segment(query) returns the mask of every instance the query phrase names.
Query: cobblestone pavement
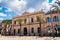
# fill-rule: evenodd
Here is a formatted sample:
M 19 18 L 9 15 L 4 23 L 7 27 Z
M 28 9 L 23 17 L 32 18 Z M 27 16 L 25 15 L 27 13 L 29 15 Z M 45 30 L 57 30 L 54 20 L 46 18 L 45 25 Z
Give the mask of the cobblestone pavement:
M 42 37 L 30 36 L 20 36 L 22 37 L 18 36 L 0 36 L 0 40 L 60 40 L 60 37 L 54 37 L 56 38 L 50 37 Z

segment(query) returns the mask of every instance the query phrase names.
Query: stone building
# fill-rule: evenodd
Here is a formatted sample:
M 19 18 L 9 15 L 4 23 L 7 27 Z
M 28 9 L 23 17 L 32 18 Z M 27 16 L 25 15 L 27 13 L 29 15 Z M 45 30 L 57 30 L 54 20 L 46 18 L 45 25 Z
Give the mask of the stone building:
M 0 24 L 0 33 L 1 35 L 2 25 L 2 24 Z
M 50 33 L 57 33 L 55 32 L 60 33 L 60 12 L 53 12 L 45 13 L 41 11 L 37 11 L 39 12 L 28 13 L 30 12 L 25 12 L 20 16 L 14 17 L 12 20 L 12 28 L 15 35 L 21 35 L 19 34 L 24 35 L 41 35 L 39 34 L 43 35 L 48 35 L 49 32 Z M 36 21 L 38 20 L 42 17 L 43 17 L 45 21 L 43 24 L 42 22 L 40 27 L 40 24 L 38 23 L 41 23 Z M 21 28 L 18 21 L 16 20 L 18 19 L 23 19 L 22 23 L 21 24 Z M 42 19 L 42 21 L 43 21 L 43 20 Z M 46 33 L 47 33 L 47 34 L 46 34 Z

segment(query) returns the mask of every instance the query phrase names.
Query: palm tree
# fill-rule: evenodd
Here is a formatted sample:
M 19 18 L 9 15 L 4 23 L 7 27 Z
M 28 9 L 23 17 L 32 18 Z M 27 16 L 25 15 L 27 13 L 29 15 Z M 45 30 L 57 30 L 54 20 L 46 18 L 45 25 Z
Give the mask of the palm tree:
M 57 3 L 60 8 L 60 1 L 58 0 L 56 1 L 59 1 L 54 3 Z M 60 9 L 57 7 L 59 11 L 60 11 Z
M 58 7 L 59 5 L 60 6 L 60 1 L 58 0 L 54 3 L 57 3 L 58 5 L 58 6 L 55 5 L 53 5 L 51 6 L 56 8 L 55 9 L 59 12 L 60 11 L 59 7 Z
M 54 3 L 57 3 L 60 7 L 60 1 L 58 0 L 56 0 L 58 1 Z
M 59 6 L 56 5 L 49 4 L 53 6 L 50 8 L 50 9 L 54 7 L 55 7 L 56 10 L 59 11 L 59 7 L 57 7 L 60 6 L 60 1 L 59 0 L 55 0 L 57 1 L 55 3 L 59 4 L 57 5 Z
M 21 34 L 21 28 L 23 19 L 17 19 L 18 23 L 19 21 L 20 29 L 20 36 Z
M 41 24 L 45 23 L 44 17 L 43 16 L 36 21 L 39 22 L 40 27 L 40 31 L 39 34 L 40 32 L 39 36 L 42 36 L 42 30 L 41 32 L 42 28 L 41 30 Z
M 55 5 L 51 5 L 53 6 L 49 9 L 51 10 L 51 8 L 55 7 L 54 10 L 58 12 L 59 12 L 59 7 Z

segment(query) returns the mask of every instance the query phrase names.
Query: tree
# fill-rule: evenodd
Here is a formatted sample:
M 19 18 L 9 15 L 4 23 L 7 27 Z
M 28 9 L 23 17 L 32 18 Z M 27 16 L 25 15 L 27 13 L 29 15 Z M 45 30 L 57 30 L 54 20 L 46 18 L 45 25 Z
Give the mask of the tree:
M 21 27 L 23 19 L 17 19 L 18 23 L 19 21 L 20 29 L 20 36 L 21 34 Z
M 7 24 L 13 23 L 12 22 L 12 20 L 3 20 L 2 23 Z
M 51 4 L 49 4 L 53 6 L 50 8 L 50 9 L 54 7 L 55 7 L 55 10 L 59 12 L 60 11 L 59 7 L 60 5 L 60 1 L 58 0 L 56 0 L 55 3 L 59 4 L 57 5 L 52 4 L 54 5 Z
M 2 21 L 2 24 L 4 24 L 4 29 L 1 30 L 4 30 L 5 32 L 2 33 L 5 33 L 6 36 L 7 26 L 9 24 L 10 25 L 12 23 L 12 20 L 4 20 Z M 11 28 L 11 27 L 8 27 L 8 28 Z M 10 32 L 10 30 L 8 32 Z M 5 29 L 5 30 L 4 29 Z M 9 34 L 10 34 L 10 33 Z
M 59 11 L 60 11 L 59 7 L 57 7 L 60 6 L 60 1 L 58 0 L 54 3 L 57 3 L 59 5 L 57 6 L 58 5 L 52 5 L 53 8 L 54 6 L 56 10 Z
M 59 12 L 59 7 L 55 5 L 54 6 L 53 4 L 51 8 L 55 7 L 54 10 L 58 12 Z
M 54 3 L 57 3 L 60 7 L 60 1 L 58 0 L 56 0 L 58 1 Z

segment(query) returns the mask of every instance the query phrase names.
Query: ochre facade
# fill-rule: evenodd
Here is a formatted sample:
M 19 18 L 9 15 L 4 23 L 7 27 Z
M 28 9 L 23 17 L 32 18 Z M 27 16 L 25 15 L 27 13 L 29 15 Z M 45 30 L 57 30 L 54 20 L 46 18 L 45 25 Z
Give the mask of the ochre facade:
M 39 18 L 43 17 L 45 22 L 43 23 L 41 23 L 41 30 L 41 34 L 44 35 L 49 32 L 47 31 L 50 30 L 52 32 L 56 30 L 54 29 L 56 26 L 57 24 L 57 28 L 59 28 L 60 30 L 60 12 L 54 13 L 51 15 L 51 13 L 49 14 L 47 14 L 41 11 L 37 11 L 39 12 L 28 13 L 30 12 L 25 12 L 20 16 L 14 17 L 12 20 L 12 29 L 15 30 L 15 34 L 17 35 L 22 34 L 20 35 L 25 35 L 24 32 L 24 31 L 27 32 L 26 35 L 39 35 L 40 33 L 38 31 L 40 30 L 37 28 L 40 28 L 40 24 L 39 23 L 41 22 L 37 22 L 37 18 Z M 23 19 L 22 23 L 21 24 L 21 28 L 18 21 L 16 20 L 18 19 Z M 20 31 L 22 32 L 20 33 L 18 33 L 18 29 L 21 29 Z M 53 18 L 56 17 L 56 19 Z M 51 18 L 51 22 L 50 20 Z M 48 19 L 47 20 L 47 18 L 48 18 Z M 49 18 L 50 18 L 50 19 L 49 20 Z M 25 20 L 25 21 L 24 22 L 24 20 Z M 54 20 L 55 20 L 55 21 L 54 22 Z M 25 28 L 25 29 L 24 30 L 24 28 Z

